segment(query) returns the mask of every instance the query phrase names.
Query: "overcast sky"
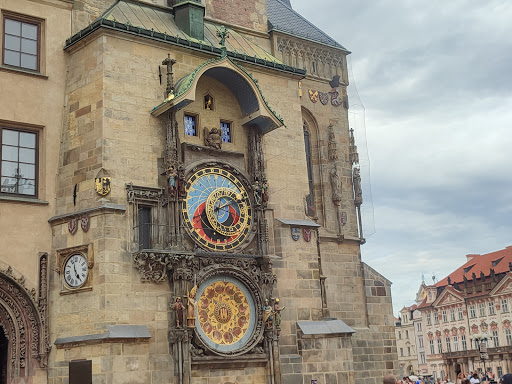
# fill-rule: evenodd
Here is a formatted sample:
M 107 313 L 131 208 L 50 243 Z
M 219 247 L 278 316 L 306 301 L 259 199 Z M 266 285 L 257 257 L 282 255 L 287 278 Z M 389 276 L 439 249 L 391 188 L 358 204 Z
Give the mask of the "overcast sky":
M 438 0 L 292 0 L 293 8 L 352 52 L 350 58 L 353 80 L 349 94 L 354 104 L 355 84 L 364 109 L 356 120 L 357 138 L 364 153 L 363 135 L 366 131 L 375 231 L 362 247 L 362 259 L 393 282 L 392 289 L 395 314 L 405 305 L 412 305 L 423 273 L 427 283 L 432 283 L 432 273 L 440 280 L 466 261 L 466 253 L 484 254 L 512 246 L 512 1 Z M 369 203 L 367 186 L 365 201 Z M 363 170 L 368 174 L 364 161 Z M 371 218 L 367 226 L 371 229 Z

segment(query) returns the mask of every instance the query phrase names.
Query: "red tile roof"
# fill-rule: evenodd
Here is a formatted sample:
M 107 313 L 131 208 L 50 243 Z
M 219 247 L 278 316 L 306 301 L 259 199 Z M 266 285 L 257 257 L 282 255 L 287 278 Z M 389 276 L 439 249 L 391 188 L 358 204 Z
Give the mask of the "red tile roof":
M 512 246 L 508 246 L 507 248 L 494 252 L 482 255 L 469 255 L 471 259 L 436 284 L 435 286 L 440 287 L 448 285 L 447 277 L 450 277 L 452 283 L 462 283 L 464 274 L 470 282 L 472 279 L 472 274 L 475 273 L 477 278 L 479 278 L 482 271 L 488 277 L 490 274 L 490 269 L 493 268 L 496 274 L 510 271 L 509 270 L 509 262 L 512 262 Z

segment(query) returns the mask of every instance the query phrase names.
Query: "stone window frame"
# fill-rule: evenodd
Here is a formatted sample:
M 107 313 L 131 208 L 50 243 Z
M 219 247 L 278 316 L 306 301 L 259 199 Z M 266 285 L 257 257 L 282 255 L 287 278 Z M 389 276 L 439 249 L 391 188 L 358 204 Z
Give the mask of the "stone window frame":
M 495 309 L 495 305 L 494 301 L 489 301 L 488 304 L 489 315 L 494 315 L 496 313 Z
M 3 129 L 21 132 L 31 133 L 36 135 L 35 146 L 35 164 L 34 195 L 30 195 L 17 193 L 5 192 L 1 191 L 1 177 L 0 180 L 0 197 L 11 197 L 20 198 L 29 201 L 38 199 L 41 193 L 40 188 L 42 176 L 40 173 L 41 164 L 43 164 L 41 158 L 41 152 L 43 144 L 42 141 L 42 126 L 8 121 L 0 120 L 0 178 L 2 175 L 1 167 L 2 161 Z
M 234 125 L 232 120 L 224 119 L 221 118 L 219 122 L 219 127 L 221 131 L 222 141 L 223 144 L 234 144 Z M 224 135 L 223 131 L 222 124 L 227 124 L 229 127 L 230 134 L 229 132 L 230 137 L 230 141 L 224 141 Z
M 1 68 L 27 74 L 44 75 L 45 69 L 44 61 L 45 53 L 45 20 L 37 17 L 10 11 L 3 9 L 0 11 L 2 15 L 2 24 L 1 29 L 2 37 L 0 40 L 2 56 Z M 6 35 L 5 30 L 6 24 L 6 20 L 11 20 L 33 25 L 37 26 L 37 40 L 36 69 L 27 68 L 21 66 L 21 61 L 19 66 L 5 63 L 5 39 Z
M 506 298 L 502 298 L 501 301 L 501 311 L 502 313 L 506 313 L 509 312 L 508 307 L 508 299 Z
M 183 133 L 186 139 L 187 136 L 200 138 L 201 136 L 200 131 L 200 114 L 193 112 L 188 111 L 184 111 L 183 116 L 183 124 L 184 122 L 183 129 Z M 185 128 L 185 119 L 188 115 L 188 117 L 193 117 L 195 122 L 195 135 L 190 135 L 186 133 Z

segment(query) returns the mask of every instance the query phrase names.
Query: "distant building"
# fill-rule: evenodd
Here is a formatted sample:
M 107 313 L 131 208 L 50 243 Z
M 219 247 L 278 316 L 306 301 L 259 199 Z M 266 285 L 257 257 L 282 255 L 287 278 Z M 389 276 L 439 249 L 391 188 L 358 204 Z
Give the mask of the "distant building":
M 427 286 L 422 284 L 417 295 L 418 305 L 415 312 L 419 312 L 418 321 L 414 318 L 416 338 L 423 341 L 426 365 L 420 363 L 420 374 L 429 374 L 439 377 L 447 376 L 453 381 L 459 372 L 477 371 L 482 374 L 485 370 L 490 371 L 497 377 L 512 371 L 512 331 L 511 327 L 512 315 L 512 246 L 505 249 L 482 255 L 467 255 L 467 262 L 434 285 Z M 475 336 L 482 339 L 487 348 L 487 355 L 481 360 Z M 421 349 L 418 347 L 418 358 L 421 363 Z M 401 341 L 397 335 L 397 346 Z M 402 327 L 404 322 L 402 317 Z
M 418 361 L 416 345 L 416 339 L 413 318 L 413 314 L 417 306 L 414 305 L 410 307 L 404 307 L 400 312 L 400 317 L 396 323 L 395 330 L 395 334 L 397 342 L 397 348 L 399 367 L 400 377 L 402 377 L 418 373 Z

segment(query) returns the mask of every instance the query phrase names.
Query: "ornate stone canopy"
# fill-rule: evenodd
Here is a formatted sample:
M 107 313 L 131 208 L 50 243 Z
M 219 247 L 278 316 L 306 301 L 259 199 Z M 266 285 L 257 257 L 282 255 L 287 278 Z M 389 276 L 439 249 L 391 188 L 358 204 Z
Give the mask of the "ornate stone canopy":
M 229 57 L 223 57 L 216 59 L 211 59 L 206 61 L 198 67 L 195 71 L 180 79 L 174 88 L 174 93 L 170 93 L 166 100 L 151 111 L 152 116 L 158 116 L 171 109 L 181 109 L 196 100 L 196 89 L 199 79 L 204 75 L 211 77 L 224 84 L 233 94 L 237 100 L 244 116 L 242 120 L 242 124 L 252 126 L 257 128 L 264 134 L 284 125 L 282 118 L 269 106 L 260 89 L 256 79 L 241 66 L 232 61 Z

